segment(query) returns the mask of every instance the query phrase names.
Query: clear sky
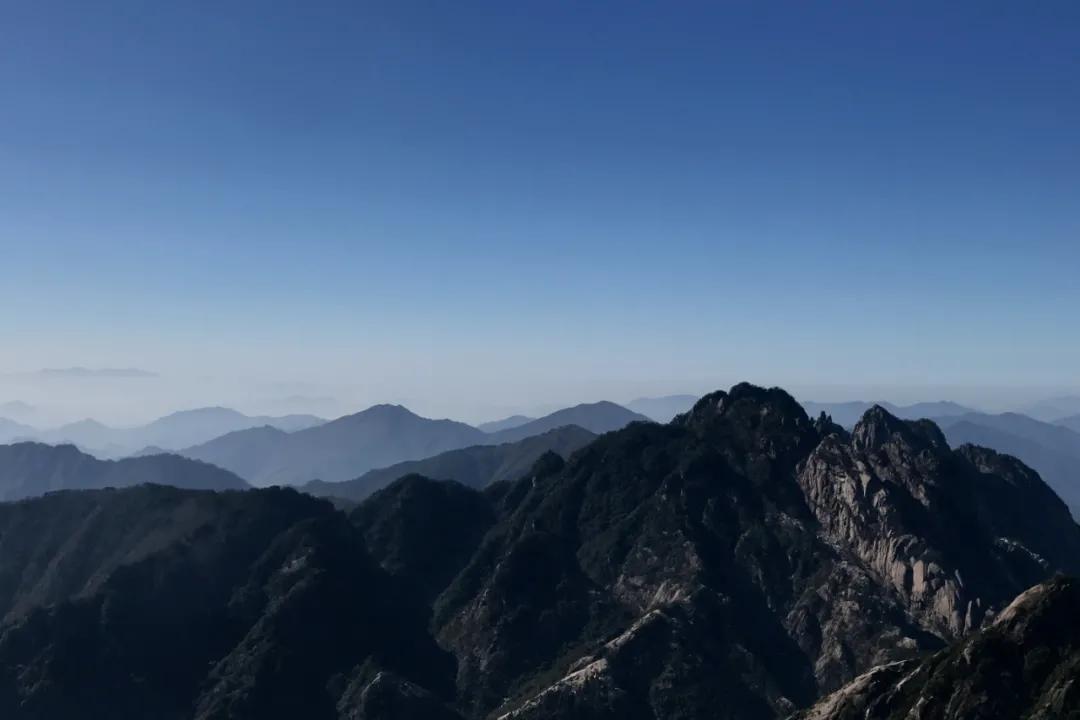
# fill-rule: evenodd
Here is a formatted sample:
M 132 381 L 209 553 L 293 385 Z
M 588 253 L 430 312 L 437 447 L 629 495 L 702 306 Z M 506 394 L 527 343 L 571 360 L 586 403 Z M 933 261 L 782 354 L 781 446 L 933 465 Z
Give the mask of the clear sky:
M 17 378 L 47 367 L 144 367 L 180 396 L 155 403 L 186 405 L 244 397 L 253 403 L 302 394 L 356 404 L 397 399 L 433 413 L 475 417 L 536 404 L 705 390 L 742 379 L 807 388 L 931 388 L 1076 388 L 1080 382 L 1080 10 L 1078 2 L 489 2 L 39 2 L 0 3 L 0 373 L 7 373 L 5 399 L 21 399 Z

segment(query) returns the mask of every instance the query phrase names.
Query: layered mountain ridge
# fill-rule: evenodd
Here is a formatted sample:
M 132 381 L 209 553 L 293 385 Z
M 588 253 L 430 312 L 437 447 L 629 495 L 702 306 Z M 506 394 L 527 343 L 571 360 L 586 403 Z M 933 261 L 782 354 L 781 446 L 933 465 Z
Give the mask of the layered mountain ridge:
M 247 488 L 248 484 L 232 473 L 212 465 L 173 455 L 161 455 L 113 460 L 100 460 L 69 445 L 54 446 L 31 442 L 24 442 L 0 446 L 0 500 L 15 500 L 41 495 L 51 491 L 122 487 L 148 483 L 169 485 L 181 488 L 222 490 Z
M 399 405 L 377 405 L 355 414 L 304 430 L 288 433 L 269 427 L 253 428 L 232 433 L 178 452 L 183 456 L 214 464 L 234 472 L 256 486 L 304 484 L 319 480 L 315 487 L 355 480 L 351 489 L 343 488 L 336 493 L 342 497 L 363 497 L 378 487 L 370 476 L 362 482 L 357 480 L 370 471 L 383 469 L 403 463 L 428 459 L 443 453 L 478 446 L 517 443 L 569 426 L 575 426 L 591 433 L 602 433 L 621 428 L 629 423 L 648 419 L 612 403 L 594 403 L 574 406 L 516 426 L 488 433 L 466 424 L 450 420 L 424 418 Z M 361 486 L 368 488 L 364 493 L 353 491 Z M 416 472 L 415 467 L 401 473 Z M 336 494 L 331 488 L 325 494 Z
M 290 432 L 316 426 L 326 421 L 310 415 L 262 416 L 248 416 L 230 408 L 218 407 L 206 407 L 172 413 L 144 425 L 133 427 L 112 427 L 91 419 L 82 420 L 51 429 L 38 429 L 26 426 L 5 427 L 0 420 L 0 440 L 7 442 L 18 440 L 39 442 L 53 445 L 72 444 L 103 459 L 115 459 L 136 453 L 145 454 L 145 448 L 173 451 L 204 442 L 228 433 L 255 427 L 270 426 L 286 432 Z
M 212 494 L 153 487 L 53 495 L 0 508 L 0 585 L 9 615 L 0 626 L 0 712 L 17 719 L 75 717 L 92 702 L 100 717 L 224 718 L 313 718 L 599 719 L 781 718 L 832 698 L 873 695 L 847 690 L 869 673 L 913 672 L 931 659 L 965 657 L 959 648 L 994 649 L 981 641 L 1023 614 L 1008 608 L 1018 594 L 1061 573 L 1080 574 L 1080 530 L 1061 501 L 1034 472 L 1010 457 L 970 445 L 953 450 L 935 423 L 901 420 L 879 407 L 868 410 L 850 432 L 823 415 L 814 419 L 786 392 L 743 384 L 707 395 L 669 424 L 637 423 L 599 437 L 568 457 L 546 452 L 520 480 L 496 482 L 482 490 L 412 475 L 381 489 L 346 516 L 324 502 L 285 489 Z M 1072 656 L 1068 643 L 1037 652 L 1039 677 L 1060 679 Z M 1052 701 L 1075 708 L 1067 686 L 1044 684 Z M 1068 627 L 1061 637 L 1075 631 L 1075 614 L 1056 613 Z M 176 627 L 206 629 L 177 636 Z
M 586 445 L 597 436 L 576 425 L 568 425 L 517 441 L 493 445 L 478 445 L 450 451 L 420 460 L 409 461 L 369 471 L 357 479 L 340 482 L 314 481 L 301 486 L 304 491 L 319 496 L 355 501 L 360 501 L 399 478 L 409 475 L 421 475 L 435 479 L 449 479 L 474 488 L 483 488 L 492 483 L 517 479 L 526 473 L 545 452 L 553 452 L 564 457 Z

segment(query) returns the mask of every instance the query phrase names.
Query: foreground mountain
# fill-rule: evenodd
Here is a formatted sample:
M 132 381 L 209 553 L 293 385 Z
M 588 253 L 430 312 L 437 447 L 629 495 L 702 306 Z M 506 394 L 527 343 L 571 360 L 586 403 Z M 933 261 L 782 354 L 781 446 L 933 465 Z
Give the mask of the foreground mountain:
M 950 443 L 956 446 L 966 443 L 981 445 L 1015 456 L 1035 470 L 1069 505 L 1075 517 L 1080 518 L 1080 434 L 1064 426 L 1041 422 L 1021 414 L 1011 413 L 996 415 L 970 413 L 965 415 L 937 420 Z
M 849 429 L 868 411 L 875 406 L 883 408 L 896 417 L 907 420 L 934 419 L 957 416 L 975 412 L 971 408 L 949 401 L 922 402 L 909 405 L 898 405 L 884 401 L 873 402 L 855 401 L 834 403 L 805 401 L 801 403 L 810 416 L 815 417 L 824 412 L 831 417 L 833 421 Z
M 325 502 L 283 489 L 215 494 L 155 488 L 53 495 L 0 509 L 0 596 L 13 598 L 0 629 L 0 714 L 17 720 L 92 717 L 218 718 L 604 720 L 773 719 L 806 708 L 877 666 L 921 658 L 983 634 L 1018 593 L 1061 572 L 1080 572 L 1080 530 L 1059 498 L 1030 470 L 1012 458 L 969 445 L 953 451 L 933 422 L 900 420 L 880 407 L 869 410 L 850 433 L 823 416 L 814 420 L 784 391 L 743 385 L 706 396 L 670 424 L 636 423 L 599 437 L 566 459 L 546 452 L 523 478 L 478 489 L 409 475 L 374 494 L 346 517 Z M 1035 651 L 1030 678 L 1054 664 L 1058 656 Z
M 634 422 L 652 422 L 649 418 L 634 412 L 614 403 L 603 401 L 602 402 L 583 404 L 557 411 L 538 419 L 488 435 L 487 442 L 497 444 L 517 441 L 562 427 L 573 425 L 584 429 L 595 434 L 601 434 L 620 429 Z
M 562 468 L 556 463 L 502 492 L 502 514 L 466 567 L 435 603 L 438 638 L 458 656 L 458 688 L 465 715 L 507 714 L 513 718 L 704 717 L 771 718 L 808 703 L 874 665 L 934 649 L 979 627 L 1023 589 L 1057 569 L 1077 570 L 1080 532 L 1062 503 L 1039 478 L 1014 460 L 975 447 L 953 452 L 933 423 L 901 421 L 878 407 L 867 413 L 850 436 L 823 418 L 814 424 L 787 393 L 744 385 L 705 397 L 669 426 L 640 423 L 596 439 Z
M 427 611 L 404 587 L 369 560 L 360 533 L 326 503 L 291 491 L 277 490 L 214 494 L 150 486 L 124 490 L 57 494 L 38 500 L 0 507 L 0 631 L 0 716 L 16 719 L 127 718 L 343 718 L 446 717 L 438 693 L 451 694 L 452 659 L 425 634 Z
M 343 417 L 309 429 L 288 433 L 265 427 L 239 431 L 181 451 L 183 456 L 214 464 L 234 472 L 256 486 L 303 484 L 313 480 L 336 483 L 355 478 L 372 469 L 432 456 L 449 450 L 490 442 L 493 437 L 465 424 L 449 420 L 434 420 L 421 417 L 398 405 L 377 405 L 359 413 Z
M 430 478 L 453 480 L 472 488 L 483 488 L 493 483 L 517 479 L 526 474 L 540 457 L 548 452 L 553 452 L 564 458 L 592 441 L 597 435 L 576 426 L 566 426 L 513 443 L 475 446 L 454 450 L 421 460 L 404 462 L 385 468 L 373 470 L 356 479 L 337 483 L 314 481 L 303 486 L 303 490 L 317 496 L 360 501 L 399 478 L 408 475 L 422 475 Z
M 51 444 L 72 444 L 102 457 L 117 457 L 138 453 L 149 447 L 173 451 L 208 441 L 224 434 L 250 428 L 269 426 L 289 432 L 316 426 L 325 421 L 310 415 L 293 415 L 280 417 L 248 416 L 229 408 L 211 407 L 178 412 L 165 416 L 145 425 L 128 428 L 114 428 L 89 419 L 48 430 L 31 430 L 18 437 Z
M 894 663 L 871 671 L 798 716 L 802 720 L 901 720 L 918 717 L 945 720 L 993 719 L 998 720 L 1066 720 L 1080 716 L 1080 580 L 1058 578 L 1024 592 L 987 627 L 960 642 L 925 659 Z
M 52 446 L 39 443 L 24 442 L 10 445 L 0 445 L 0 500 L 13 500 L 37 496 L 57 490 L 120 487 L 149 483 L 195 489 L 244 489 L 248 485 L 234 474 L 214 466 L 173 455 L 133 458 L 114 461 L 103 461 L 82 452 L 70 445 Z
M 665 423 L 671 421 L 674 417 L 691 409 L 699 397 L 695 395 L 671 395 L 662 397 L 646 398 L 639 398 L 626 404 L 627 409 L 648 417 L 655 421 Z

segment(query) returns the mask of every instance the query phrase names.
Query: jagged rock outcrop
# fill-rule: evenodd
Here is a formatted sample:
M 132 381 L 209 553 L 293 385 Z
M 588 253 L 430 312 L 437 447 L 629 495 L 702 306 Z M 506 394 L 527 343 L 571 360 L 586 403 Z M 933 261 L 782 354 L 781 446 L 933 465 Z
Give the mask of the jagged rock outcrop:
M 504 714 L 511 717 L 770 717 L 784 714 L 880 663 L 918 656 L 980 626 L 1021 589 L 1056 570 L 1076 567 L 1080 535 L 1063 504 L 1029 471 L 990 452 L 972 448 L 952 452 L 933 423 L 900 421 L 875 407 L 849 435 L 823 417 L 813 423 L 787 393 L 742 385 L 707 396 L 669 426 L 634 426 L 600 438 L 561 467 L 540 468 L 506 495 L 513 498 L 464 571 L 437 601 L 435 621 L 440 642 L 458 657 L 458 699 L 465 715 Z M 651 647 L 643 638 L 663 637 Z
M 848 434 L 824 416 L 812 421 L 788 393 L 744 384 L 706 396 L 667 426 L 641 422 L 602 436 L 568 458 L 544 453 L 523 478 L 478 490 L 415 476 L 399 479 L 346 516 L 324 501 L 282 490 L 205 494 L 158 487 L 53 495 L 0 509 L 0 716 L 24 720 L 93 717 L 381 719 L 633 720 L 769 719 L 786 716 L 840 690 L 813 710 L 867 706 L 909 674 L 931 700 L 965 681 L 948 669 L 955 647 L 969 648 L 964 672 L 979 668 L 980 656 L 1019 673 L 1027 707 L 1072 708 L 1070 644 L 1039 651 L 1044 624 L 1011 618 L 1045 616 L 1075 632 L 1076 613 L 1002 611 L 1016 594 L 1060 571 L 1080 573 L 1080 529 L 1039 477 L 1014 459 L 972 446 L 951 451 L 933 424 L 904 422 L 875 407 Z M 1022 647 L 1022 665 L 1005 665 L 995 652 Z M 907 708 L 908 695 L 892 693 L 889 708 Z M 1023 627 L 1018 646 L 1002 628 Z
M 1031 588 L 1013 601 L 991 624 L 949 648 L 924 659 L 899 662 L 873 669 L 797 716 L 798 720 L 901 720 L 914 717 L 939 720 L 1068 720 L 1080 716 L 1080 580 L 1060 577 Z
M 1072 567 L 1080 550 L 1080 542 L 1066 507 L 1035 474 L 1014 460 L 971 446 L 952 452 L 940 431 L 930 421 L 902 421 L 878 407 L 873 407 L 854 428 L 849 443 L 836 436 L 826 437 L 805 462 L 797 477 L 825 540 L 854 554 L 873 573 L 884 580 L 925 629 L 952 640 L 978 627 L 1023 587 L 1042 579 L 1051 568 Z

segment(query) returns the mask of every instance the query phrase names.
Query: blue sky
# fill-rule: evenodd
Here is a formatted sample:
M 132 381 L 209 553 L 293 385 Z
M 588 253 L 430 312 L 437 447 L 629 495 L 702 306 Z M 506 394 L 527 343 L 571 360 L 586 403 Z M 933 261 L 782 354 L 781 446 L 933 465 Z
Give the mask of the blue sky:
M 891 386 L 935 395 L 966 387 L 1077 388 L 1080 363 L 1080 6 L 1074 2 L 867 3 L 411 2 L 44 2 L 0 5 L 0 361 L 0 372 L 24 373 L 43 367 L 144 367 L 185 388 L 251 387 L 245 397 L 270 397 L 278 387 L 363 401 L 402 400 L 458 416 L 544 402 L 705 390 L 742 379 L 856 395 Z

